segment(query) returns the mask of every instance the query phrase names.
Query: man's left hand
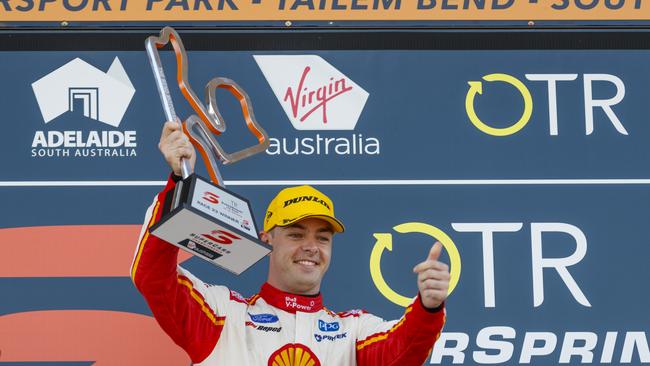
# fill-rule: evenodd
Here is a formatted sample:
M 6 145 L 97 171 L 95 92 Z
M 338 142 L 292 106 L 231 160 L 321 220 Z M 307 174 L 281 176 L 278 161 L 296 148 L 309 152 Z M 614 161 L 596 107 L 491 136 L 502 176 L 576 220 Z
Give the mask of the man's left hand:
M 413 272 L 418 274 L 417 283 L 421 299 L 424 306 L 429 309 L 433 309 L 438 307 L 447 299 L 450 278 L 449 267 L 447 264 L 438 261 L 442 248 L 441 242 L 436 242 L 431 249 L 426 260 L 420 263 L 414 267 Z

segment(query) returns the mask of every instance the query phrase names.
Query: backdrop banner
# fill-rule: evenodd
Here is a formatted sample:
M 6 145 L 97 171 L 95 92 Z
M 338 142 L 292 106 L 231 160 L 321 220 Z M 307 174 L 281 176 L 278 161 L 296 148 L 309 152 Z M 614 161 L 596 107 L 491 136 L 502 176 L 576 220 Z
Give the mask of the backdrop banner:
M 268 201 L 284 186 L 309 183 L 331 196 L 347 232 L 335 235 L 332 264 L 322 286 L 325 304 L 336 312 L 360 307 L 385 318 L 398 318 L 417 290 L 413 266 L 424 259 L 436 239 L 444 243 L 443 260 L 451 265 L 452 291 L 447 303 L 448 322 L 430 357 L 430 364 L 550 364 L 650 364 L 648 332 L 650 235 L 646 229 L 650 211 L 650 127 L 649 120 L 650 50 L 329 51 L 188 51 L 191 84 L 198 89 L 216 75 L 234 79 L 250 94 L 258 120 L 271 136 L 268 151 L 222 169 L 227 188 L 250 199 L 256 221 L 261 223 Z M 6 157 L 0 183 L 4 211 L 0 225 L 0 364 L 47 362 L 58 365 L 95 365 L 189 364 L 189 360 L 161 331 L 129 278 L 129 268 L 145 210 L 170 173 L 157 147 L 164 117 L 145 51 L 0 52 L 0 105 L 5 123 L 0 152 Z M 183 253 L 178 262 L 208 283 L 224 284 L 248 296 L 256 294 L 267 275 L 266 259 L 238 277 Z M 220 142 L 231 152 L 255 141 L 245 127 L 238 100 L 226 92 L 217 95 L 221 112 L 230 123 Z M 181 119 L 192 113 L 177 89 L 171 91 Z M 270 7 L 272 2 L 236 2 L 240 13 L 251 7 Z M 163 2 L 149 1 L 153 17 L 165 11 Z M 173 52 L 161 52 L 163 64 L 175 65 Z M 520 6 L 544 8 L 548 2 L 526 2 Z M 625 2 L 626 14 L 633 14 L 635 2 Z M 45 12 L 62 5 L 47 2 Z M 111 3 L 118 15 L 121 3 Z M 128 9 L 137 3 L 122 1 Z M 291 0 L 282 5 L 290 12 Z

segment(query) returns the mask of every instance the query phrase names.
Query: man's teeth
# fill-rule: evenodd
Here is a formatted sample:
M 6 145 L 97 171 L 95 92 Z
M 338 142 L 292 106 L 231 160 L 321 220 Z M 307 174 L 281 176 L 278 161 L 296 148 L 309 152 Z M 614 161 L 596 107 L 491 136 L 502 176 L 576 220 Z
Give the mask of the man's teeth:
M 295 263 L 297 263 L 305 265 L 307 265 L 311 266 L 316 265 L 316 262 L 305 260 L 300 260 Z

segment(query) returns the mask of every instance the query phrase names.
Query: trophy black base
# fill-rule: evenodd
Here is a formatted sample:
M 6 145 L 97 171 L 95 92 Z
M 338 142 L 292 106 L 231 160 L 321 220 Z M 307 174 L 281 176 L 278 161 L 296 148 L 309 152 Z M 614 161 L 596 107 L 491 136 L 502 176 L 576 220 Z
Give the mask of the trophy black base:
M 161 220 L 150 229 L 151 234 L 196 256 L 238 275 L 270 253 L 273 248 L 259 239 L 253 214 L 248 200 L 195 174 L 177 183 L 170 206 L 164 214 Z

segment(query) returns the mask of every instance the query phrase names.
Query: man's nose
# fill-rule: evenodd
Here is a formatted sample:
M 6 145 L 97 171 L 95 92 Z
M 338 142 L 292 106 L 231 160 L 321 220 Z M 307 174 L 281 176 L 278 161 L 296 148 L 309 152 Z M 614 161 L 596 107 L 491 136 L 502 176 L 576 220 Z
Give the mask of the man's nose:
M 318 252 L 317 239 L 314 237 L 308 236 L 303 242 L 301 248 L 306 251 L 314 252 Z

